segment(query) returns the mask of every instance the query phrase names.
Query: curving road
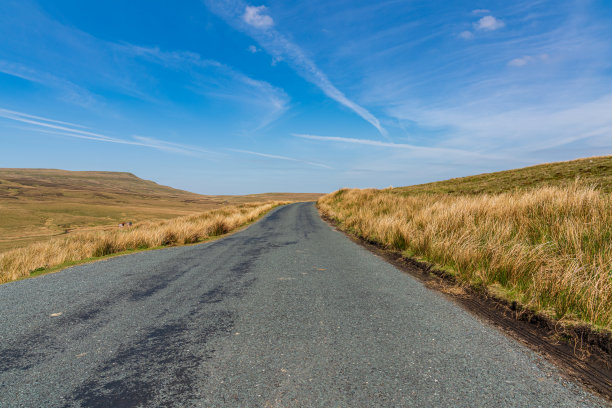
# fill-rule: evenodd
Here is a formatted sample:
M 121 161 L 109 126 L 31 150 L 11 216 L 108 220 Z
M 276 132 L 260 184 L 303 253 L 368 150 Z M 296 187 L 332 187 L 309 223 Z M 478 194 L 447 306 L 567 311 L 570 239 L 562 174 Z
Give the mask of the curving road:
M 608 405 L 576 385 L 561 378 L 557 370 L 538 356 L 336 232 L 320 219 L 312 202 L 280 207 L 246 230 L 212 243 L 145 252 L 69 269 L 62 272 L 0 286 L 0 407 L 200 407 L 232 406 L 241 407 L 371 407 L 375 406 L 438 407 L 587 407 Z

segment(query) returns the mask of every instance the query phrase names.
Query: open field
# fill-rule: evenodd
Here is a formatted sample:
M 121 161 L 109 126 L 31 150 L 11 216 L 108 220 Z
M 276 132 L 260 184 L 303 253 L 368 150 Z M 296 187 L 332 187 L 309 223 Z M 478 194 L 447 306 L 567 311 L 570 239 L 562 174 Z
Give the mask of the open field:
M 341 228 L 363 238 L 427 261 L 444 268 L 466 283 L 487 288 L 490 292 L 565 322 L 585 322 L 596 328 L 612 329 L 612 198 L 610 192 L 612 177 L 612 157 L 601 157 L 540 166 L 396 189 L 374 190 L 342 189 L 317 201 L 321 212 L 336 221 Z M 585 174 L 595 175 L 591 177 L 581 177 Z
M 206 196 L 175 189 L 141 179 L 129 173 L 107 172 L 82 172 L 46 169 L 0 169 L 0 252 L 47 240 L 52 237 L 82 231 L 116 230 L 118 222 L 131 221 L 135 223 L 176 218 L 229 205 L 269 201 L 313 201 L 322 195 L 318 194 L 273 193 L 238 196 Z
M 81 231 L 35 243 L 0 253 L 0 284 L 29 276 L 33 272 L 51 269 L 89 259 L 96 258 L 127 251 L 140 250 L 165 246 L 197 243 L 230 232 L 255 220 L 275 207 L 287 202 L 272 202 L 243 204 L 211 210 L 198 214 L 166 220 L 139 223 L 133 227 L 108 231 Z

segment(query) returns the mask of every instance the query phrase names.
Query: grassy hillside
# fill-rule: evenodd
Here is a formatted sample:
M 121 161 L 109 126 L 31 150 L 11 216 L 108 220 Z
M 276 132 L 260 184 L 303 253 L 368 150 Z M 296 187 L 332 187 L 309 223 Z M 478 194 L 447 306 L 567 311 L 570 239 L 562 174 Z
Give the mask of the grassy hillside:
M 344 189 L 320 198 L 318 204 L 322 213 L 336 221 L 340 228 L 357 236 L 402 253 L 406 256 L 419 258 L 445 269 L 465 283 L 485 288 L 493 293 L 565 322 L 582 322 L 612 331 L 612 196 L 610 192 L 612 177 L 612 157 L 600 157 L 537 166 L 515 170 L 456 179 L 424 185 L 381 190 Z
M 76 231 L 114 229 L 119 222 L 126 221 L 138 222 L 168 219 L 209 210 L 229 205 L 275 200 L 286 201 L 303 201 L 316 200 L 320 194 L 303 194 L 275 193 L 239 196 L 205 196 L 160 185 L 151 181 L 141 179 L 130 173 L 107 172 L 71 171 L 48 169 L 0 169 L 0 252 Z
M 563 162 L 550 163 L 512 170 L 477 175 L 418 185 L 403 187 L 392 189 L 393 192 L 403 194 L 427 194 L 438 193 L 459 195 L 464 194 L 477 194 L 486 193 L 493 194 L 515 190 L 521 190 L 545 186 L 553 186 L 564 187 L 578 179 L 581 184 L 590 185 L 604 192 L 612 192 L 612 156 L 586 158 Z

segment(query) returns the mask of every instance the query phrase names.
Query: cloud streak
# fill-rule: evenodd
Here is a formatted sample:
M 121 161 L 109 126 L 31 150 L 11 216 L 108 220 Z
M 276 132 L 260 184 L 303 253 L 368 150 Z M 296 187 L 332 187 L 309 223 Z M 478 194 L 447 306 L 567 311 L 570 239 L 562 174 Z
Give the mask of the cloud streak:
M 450 148 L 421 146 L 410 144 L 385 142 L 374 140 L 350 138 L 329 136 L 323 136 L 304 134 L 298 134 L 294 133 L 293 136 L 305 139 L 327 142 L 353 144 L 379 147 L 397 149 L 409 150 L 414 152 L 438 155 L 445 154 L 492 159 L 499 159 L 499 156 L 489 155 L 483 154 L 476 152 Z
M 306 164 L 317 167 L 328 169 L 334 169 L 327 165 L 321 163 L 315 162 L 284 156 L 270 154 L 238 149 L 227 149 L 234 152 L 248 154 L 268 158 L 279 160 L 287 161 L 298 162 Z
M 549 58 L 548 54 L 539 54 L 541 55 L 534 56 L 526 55 L 522 57 L 513 59 L 507 63 L 509 66 L 520 67 L 524 66 L 528 64 L 540 61 L 545 61 L 549 59 Z
M 21 117 L 36 120 L 41 120 L 47 122 L 70 126 L 79 128 L 88 129 L 88 127 L 81 125 L 69 122 L 61 121 L 47 118 L 14 111 L 2 108 L 0 108 L 0 117 Z
M 117 144 L 139 146 L 146 147 L 162 151 L 181 154 L 185 155 L 214 154 L 214 152 L 191 146 L 174 143 L 148 137 L 138 136 L 133 136 L 133 140 L 111 137 L 103 134 L 85 130 L 87 127 L 73 123 L 56 120 L 1 108 L 0 109 L 0 117 L 14 121 L 31 125 L 31 127 L 25 129 L 42 133 L 58 135 L 81 139 Z
M 275 58 L 287 61 L 296 71 L 303 78 L 317 86 L 325 95 L 351 110 L 378 130 L 382 135 L 386 136 L 387 132 L 380 123 L 379 119 L 366 109 L 349 98 L 332 83 L 329 79 L 305 53 L 299 46 L 289 40 L 277 30 L 272 27 L 273 21 L 269 15 L 263 14 L 266 8 L 256 7 L 257 13 L 252 12 L 253 7 L 240 0 L 228 0 L 221 2 L 216 2 L 209 0 L 205 2 L 211 10 L 226 19 L 230 25 L 248 34 Z M 247 15 L 252 16 L 247 20 Z
M 39 92 L 41 87 L 53 91 L 55 98 L 97 113 L 102 111 L 119 118 L 124 111 L 115 111 L 113 102 L 126 96 L 144 101 L 165 109 L 171 102 L 176 109 L 182 101 L 177 96 L 176 89 L 189 91 L 199 98 L 197 102 L 188 104 L 188 108 L 195 107 L 197 103 L 206 104 L 209 99 L 220 99 L 227 104 L 227 110 L 235 110 L 244 120 L 236 125 L 248 128 L 264 128 L 279 118 L 289 109 L 290 99 L 284 90 L 250 77 L 226 64 L 202 58 L 196 53 L 180 51 L 174 52 L 162 51 L 156 48 L 139 47 L 126 42 L 117 42 L 105 40 L 57 19 L 33 1 L 7 1 L 0 4 L 0 36 L 3 40 L 0 46 L 0 72 L 38 85 L 34 91 Z M 84 29 L 89 28 L 85 24 L 76 24 Z M 175 42 L 170 46 L 181 46 Z
M 267 126 L 282 116 L 289 109 L 290 98 L 284 90 L 264 81 L 255 79 L 227 65 L 217 61 L 203 58 L 197 53 L 186 51 L 164 51 L 156 47 L 145 47 L 128 44 L 116 44 L 116 48 L 127 54 L 139 57 L 177 71 L 207 70 L 215 72 L 217 78 L 228 78 L 230 86 L 241 84 L 245 89 L 241 92 L 237 92 L 232 89 L 227 91 L 232 99 L 237 99 L 244 103 L 260 106 L 265 105 L 270 111 L 262 117 L 258 126 L 250 131 L 257 131 Z M 207 94 L 218 97 L 223 93 L 203 91 Z M 199 73 L 195 71 L 196 77 Z M 194 80 L 197 87 L 197 80 Z
M 612 94 L 608 94 L 594 100 L 581 102 L 565 100 L 545 106 L 524 106 L 507 110 L 497 106 L 486 99 L 470 106 L 433 109 L 416 109 L 412 106 L 399 107 L 391 114 L 399 118 L 409 118 L 417 121 L 424 126 L 437 127 L 443 126 L 452 129 L 453 137 L 446 142 L 458 146 L 466 146 L 477 145 L 490 151 L 502 152 L 512 157 L 527 157 L 599 136 L 608 136 L 609 142 L 604 146 L 609 150 L 612 146 L 612 118 L 609 114 L 612 110 Z
M 61 94 L 61 98 L 76 105 L 86 107 L 91 107 L 99 104 L 98 97 L 93 95 L 90 91 L 69 81 L 46 72 L 42 72 L 21 64 L 4 60 L 0 60 L 0 72 L 9 75 L 34 83 L 39 84 L 57 90 Z

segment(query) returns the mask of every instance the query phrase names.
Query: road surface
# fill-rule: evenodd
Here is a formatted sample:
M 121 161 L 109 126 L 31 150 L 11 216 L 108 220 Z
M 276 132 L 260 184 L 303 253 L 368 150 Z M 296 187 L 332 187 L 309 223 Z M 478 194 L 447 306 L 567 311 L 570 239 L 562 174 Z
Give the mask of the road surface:
M 0 286 L 0 407 L 213 407 L 217 406 L 256 407 L 372 407 L 376 406 L 437 407 L 575 407 L 609 406 L 577 385 L 561 378 L 559 372 L 546 361 L 346 238 L 323 222 L 312 203 L 299 203 L 277 209 L 247 229 L 223 239 L 199 245 L 144 252 L 71 268 L 61 272 Z

